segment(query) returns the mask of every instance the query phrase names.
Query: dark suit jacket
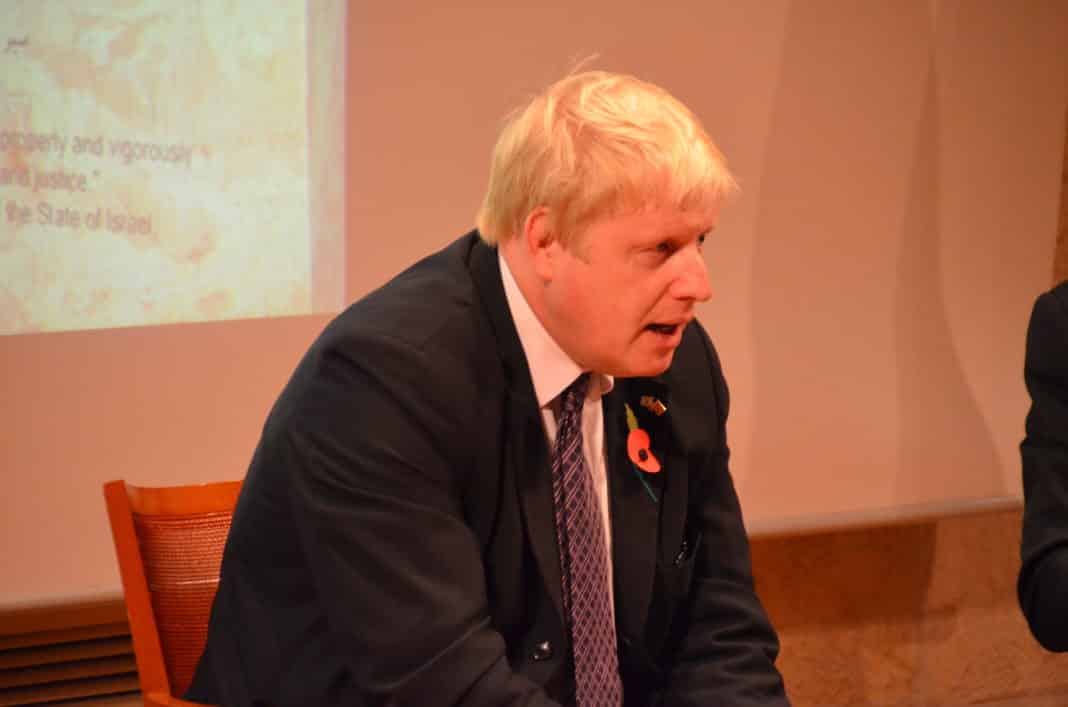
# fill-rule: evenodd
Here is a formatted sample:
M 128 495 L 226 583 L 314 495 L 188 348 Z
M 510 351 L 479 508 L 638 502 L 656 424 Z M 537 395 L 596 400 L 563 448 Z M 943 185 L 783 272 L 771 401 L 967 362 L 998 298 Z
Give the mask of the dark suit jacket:
M 553 705 L 569 701 L 573 692 L 552 509 L 549 451 L 525 358 L 504 295 L 496 252 L 472 232 L 350 307 L 328 326 L 301 362 L 266 422 L 234 514 L 204 653 L 189 698 L 229 705 Z M 617 629 L 627 705 L 788 705 L 774 661 L 779 645 L 753 589 L 747 540 L 727 463 L 727 392 L 715 352 L 705 332 L 695 323 L 687 329 L 670 370 L 656 379 L 621 379 L 604 401 Z M 665 469 L 645 478 L 655 502 L 626 456 L 624 402 L 629 400 Z M 642 395 L 656 395 L 669 409 L 661 418 L 640 406 Z
M 1020 605 L 1037 640 L 1049 650 L 1068 651 L 1068 281 L 1037 298 L 1032 314 L 1027 336 L 1025 380 L 1033 402 L 1026 423 L 1026 436 L 1021 445 L 1025 505 L 1022 540 L 1022 563 L 1018 585 Z

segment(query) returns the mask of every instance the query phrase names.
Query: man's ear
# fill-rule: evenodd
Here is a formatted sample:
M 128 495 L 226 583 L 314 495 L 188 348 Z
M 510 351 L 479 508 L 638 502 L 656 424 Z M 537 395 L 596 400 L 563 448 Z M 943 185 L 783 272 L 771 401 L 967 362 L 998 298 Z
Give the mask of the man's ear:
M 555 273 L 562 248 L 549 211 L 545 206 L 539 206 L 530 212 L 525 219 L 521 235 L 524 247 L 538 277 L 544 282 L 549 282 L 555 277 Z

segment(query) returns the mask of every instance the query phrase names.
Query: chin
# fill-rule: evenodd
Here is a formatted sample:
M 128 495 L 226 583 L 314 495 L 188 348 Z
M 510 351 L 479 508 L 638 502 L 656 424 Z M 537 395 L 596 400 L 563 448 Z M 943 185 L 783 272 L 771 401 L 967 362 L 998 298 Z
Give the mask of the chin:
M 621 377 L 655 377 L 665 372 L 671 365 L 673 358 L 673 352 L 667 356 L 657 357 L 638 362 L 631 362 L 631 365 L 627 366 L 627 373 L 623 374 L 617 374 Z
M 674 358 L 675 349 L 667 350 L 661 349 L 657 351 L 645 351 L 640 353 L 633 350 L 622 356 L 592 358 L 587 359 L 586 369 L 619 378 L 654 377 L 664 373 L 670 366 Z

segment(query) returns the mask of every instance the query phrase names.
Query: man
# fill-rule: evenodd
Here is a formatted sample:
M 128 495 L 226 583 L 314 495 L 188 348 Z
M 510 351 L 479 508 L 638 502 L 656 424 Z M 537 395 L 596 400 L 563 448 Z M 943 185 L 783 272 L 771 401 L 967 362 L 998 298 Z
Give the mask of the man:
M 1025 380 L 1033 402 L 1026 423 L 1026 436 L 1021 445 L 1025 505 L 1022 540 L 1022 563 L 1018 584 L 1019 601 L 1034 636 L 1049 651 L 1068 651 L 1068 285 L 1068 280 L 1037 298 L 1028 329 L 1025 362 Z
M 688 110 L 659 88 L 629 77 L 593 72 L 567 77 L 536 98 L 503 130 L 494 153 L 490 182 L 476 230 L 403 273 L 341 314 L 311 347 L 269 416 L 233 518 L 205 650 L 189 698 L 228 705 L 622 705 L 788 705 L 776 667 L 777 639 L 754 592 L 746 535 L 726 460 L 727 391 L 713 346 L 694 318 L 696 304 L 711 295 L 701 247 L 734 183 L 719 152 Z

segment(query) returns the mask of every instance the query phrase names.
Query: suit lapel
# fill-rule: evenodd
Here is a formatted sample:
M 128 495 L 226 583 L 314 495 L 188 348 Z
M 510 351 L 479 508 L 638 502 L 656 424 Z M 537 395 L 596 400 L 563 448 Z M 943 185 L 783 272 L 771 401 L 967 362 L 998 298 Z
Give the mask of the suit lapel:
M 481 242 L 475 233 L 476 242 L 471 247 L 470 270 L 494 334 L 509 388 L 507 407 L 508 416 L 505 460 L 513 468 L 528 541 L 549 597 L 560 619 L 564 623 L 560 564 L 554 520 L 551 472 L 548 446 L 527 362 L 505 297 L 496 249 Z
M 560 560 L 555 527 L 550 459 L 543 424 L 538 414 L 530 415 L 531 402 L 515 400 L 513 404 L 515 442 L 510 444 L 511 458 L 515 468 L 519 495 L 530 546 L 545 584 L 545 588 L 561 621 L 566 623 L 563 604 Z M 536 404 L 533 409 L 537 412 Z
M 650 396 L 667 404 L 667 387 L 653 379 L 617 379 L 617 387 L 605 398 L 604 409 L 612 531 L 614 591 L 618 622 L 626 635 L 642 637 L 651 599 L 657 556 L 661 508 L 665 487 L 665 480 L 676 463 L 672 460 L 666 416 L 657 416 L 640 406 L 641 396 Z M 627 424 L 624 403 L 628 403 L 638 418 L 639 426 L 650 434 L 653 450 L 661 462 L 661 472 L 654 474 L 638 471 L 628 457 L 626 441 L 629 430 Z

